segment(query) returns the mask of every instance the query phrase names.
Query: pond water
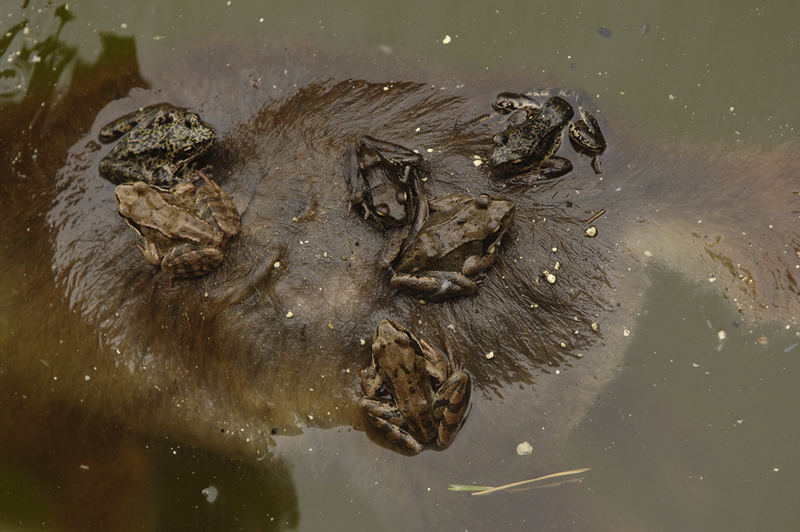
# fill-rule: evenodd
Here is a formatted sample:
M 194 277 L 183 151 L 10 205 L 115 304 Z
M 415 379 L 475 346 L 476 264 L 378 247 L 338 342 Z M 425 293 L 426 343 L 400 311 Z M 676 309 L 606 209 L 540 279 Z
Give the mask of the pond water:
M 2 232 L 0 322 L 4 419 L 0 445 L 0 524 L 10 529 L 306 530 L 438 528 L 448 530 L 522 529 L 567 530 L 786 530 L 800 519 L 793 497 L 800 477 L 794 443 L 800 434 L 793 384 L 800 375 L 800 307 L 796 286 L 778 274 L 746 295 L 710 267 L 706 272 L 684 262 L 667 226 L 663 242 L 622 242 L 639 260 L 626 263 L 631 280 L 609 336 L 567 366 L 545 372 L 550 379 L 564 372 L 565 389 L 550 397 L 530 381 L 478 382 L 469 418 L 450 449 L 408 458 L 378 445 L 344 415 L 326 426 L 300 419 L 303 430 L 275 432 L 268 460 L 248 462 L 178 432 L 145 431 L 148 405 L 98 418 L 84 410 L 82 396 L 65 393 L 50 401 L 28 401 L 42 386 L 19 381 L 19 375 L 44 375 L 50 366 L 43 345 L 99 361 L 112 343 L 89 322 L 52 310 L 76 294 L 54 281 L 62 272 L 48 254 L 17 258 L 26 241 L 59 246 L 41 219 L 50 211 L 50 198 L 30 193 L 25 219 L 14 219 Z M 286 50 L 312 72 L 303 78 L 323 80 L 347 61 L 367 65 L 373 81 L 496 80 L 496 92 L 532 88 L 504 82 L 530 78 L 532 86 L 576 87 L 590 95 L 607 120 L 611 139 L 616 131 L 660 153 L 687 146 L 714 161 L 741 154 L 741 173 L 754 176 L 754 194 L 768 186 L 758 181 L 762 171 L 793 173 L 756 201 L 734 205 L 721 218 L 737 229 L 780 221 L 789 260 L 767 244 L 758 266 L 770 271 L 798 265 L 800 177 L 796 158 L 783 162 L 797 144 L 800 78 L 796 26 L 800 8 L 788 1 L 753 7 L 751 2 L 342 2 L 319 5 L 223 0 L 198 2 L 126 2 L 102 8 L 89 1 L 41 7 L 24 1 L 1 11 L 5 35 L 0 65 L 0 103 L 8 110 L 56 105 L 65 92 L 112 82 L 86 73 L 110 72 L 134 50 L 135 69 L 144 81 L 163 75 L 164 56 L 179 57 L 213 39 Z M 585 466 L 592 470 L 549 487 L 480 497 L 447 490 L 449 483 L 495 485 Z M 5 185 L 19 185 L 15 154 L 4 151 L 0 178 Z M 713 258 L 713 246 L 699 253 L 736 274 L 752 266 Z M 651 204 L 637 208 L 637 221 L 661 207 L 658 194 L 641 192 Z M 560 401 L 581 408 L 559 428 Z M 537 418 L 527 403 L 535 393 L 547 414 Z M 16 124 L 0 133 L 5 144 L 28 124 Z M 534 453 L 520 456 L 515 446 L 530 441 Z M 117 391 L 112 381 L 103 381 L 111 404 Z M 48 146 L 27 146 L 44 161 Z M 582 387 L 585 374 L 593 375 L 598 387 Z M 19 113 L 34 122 L 48 120 L 38 113 Z M 689 242 L 695 235 L 682 227 L 675 232 Z M 99 114 L 104 102 L 82 107 Z M 684 191 L 677 201 L 692 202 L 692 194 Z M 771 193 L 780 212 L 769 212 Z M 18 371 L 22 359 L 36 368 Z M 202 72 L 212 86 L 215 72 Z M 302 375 L 287 373 L 306 387 Z

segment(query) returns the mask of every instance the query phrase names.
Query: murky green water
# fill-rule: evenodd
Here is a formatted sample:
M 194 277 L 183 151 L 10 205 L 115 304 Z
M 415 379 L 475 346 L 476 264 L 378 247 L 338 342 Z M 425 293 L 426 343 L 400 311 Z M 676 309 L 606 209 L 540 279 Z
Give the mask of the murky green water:
M 760 323 L 744 316 L 705 279 L 687 279 L 654 261 L 648 268 L 641 312 L 630 326 L 623 360 L 580 424 L 566 436 L 560 456 L 543 456 L 535 451 L 540 428 L 529 426 L 522 410 L 518 424 L 497 435 L 496 467 L 489 472 L 457 458 L 480 427 L 468 423 L 451 449 L 408 460 L 372 444 L 361 431 L 346 427 L 308 430 L 300 436 L 278 436 L 274 463 L 264 470 L 180 444 L 128 433 L 124 427 L 96 424 L 80 417 L 80 405 L 54 405 L 49 412 L 14 412 L 19 438 L 7 438 L 8 457 L 15 457 L 32 441 L 50 458 L 38 465 L 7 459 L 0 465 L 0 523 L 11 528 L 96 528 L 125 521 L 133 529 L 403 529 L 397 511 L 444 530 L 518 529 L 635 530 L 788 530 L 800 517 L 794 498 L 800 463 L 793 452 L 800 430 L 792 389 L 800 370 L 796 304 L 772 322 Z M 441 78 L 506 78 L 524 73 L 555 86 L 582 88 L 606 114 L 624 117 L 653 132 L 653 142 L 687 141 L 723 150 L 769 147 L 782 142 L 797 142 L 800 78 L 796 29 L 800 8 L 788 1 L 754 7 L 748 2 L 511 2 L 342 2 L 328 5 L 222 0 L 213 2 L 133 2 L 102 8 L 91 2 L 70 2 L 68 9 L 20 4 L 0 10 L 7 38 L 0 62 L 0 95 L 7 104 L 22 102 L 29 86 L 52 84 L 68 87 L 76 64 L 97 60 L 101 33 L 134 38 L 140 70 L 145 80 L 163 54 L 202 42 L 206 35 L 275 43 L 378 63 L 386 60 L 386 78 L 393 80 L 398 57 L 405 73 L 418 71 Z M 575 467 L 592 467 L 579 483 L 478 499 L 445 490 L 449 483 L 497 484 Z M 381 469 L 421 475 L 433 463 L 443 478 L 425 478 L 417 500 L 392 500 L 393 483 L 407 484 L 408 478 L 380 476 Z M 90 525 L 70 517 L 70 505 L 96 504 Z M 358 456 L 371 463 L 357 469 L 359 475 L 374 475 L 374 493 L 363 490 L 364 479 L 349 477 Z M 2 265 L 9 291 L 20 267 L 7 255 Z M 486 396 L 475 400 L 516 408 L 510 388 L 505 398 Z M 526 439 L 535 446 L 532 456 L 517 456 L 513 446 Z M 54 76 L 32 75 L 40 61 L 53 61 Z M 3 331 L 13 326 L 14 310 L 2 307 Z M 60 46 L 53 48 L 45 40 L 57 34 Z M 481 417 L 481 405 L 476 403 L 471 421 Z M 54 434 L 69 441 L 42 442 Z M 498 86 L 498 90 L 521 90 L 529 87 Z

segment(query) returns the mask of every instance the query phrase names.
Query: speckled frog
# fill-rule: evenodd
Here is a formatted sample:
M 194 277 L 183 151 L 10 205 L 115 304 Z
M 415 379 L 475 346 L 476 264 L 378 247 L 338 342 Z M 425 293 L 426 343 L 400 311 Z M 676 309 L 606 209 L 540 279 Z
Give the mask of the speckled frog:
M 98 138 L 106 143 L 119 139 L 113 149 L 100 161 L 99 170 L 102 176 L 117 184 L 139 181 L 162 187 L 169 187 L 182 180 L 183 171 L 187 164 L 201 155 L 213 144 L 216 135 L 214 129 L 200 119 L 198 115 L 187 110 L 163 103 L 147 107 L 118 118 L 101 129 Z
M 471 392 L 471 380 L 469 374 L 460 369 L 455 369 L 453 360 L 424 340 L 419 340 L 409 331 L 397 323 L 384 319 L 378 326 L 375 332 L 372 347 L 372 363 L 362 373 L 362 389 L 364 394 L 359 403 L 371 424 L 387 437 L 394 447 L 407 454 L 418 454 L 426 443 L 434 442 L 441 448 L 447 447 L 460 427 L 468 406 Z
M 217 184 L 203 174 L 199 174 L 205 182 L 197 188 L 191 181 L 182 182 L 168 191 L 160 190 L 142 181 L 118 185 L 115 192 L 119 212 L 144 239 L 144 244 L 138 246 L 148 263 L 158 266 L 173 277 L 192 277 L 204 275 L 218 266 L 224 258 L 223 252 L 226 242 L 240 231 L 240 217 L 233 203 Z
M 391 280 L 391 285 L 414 293 L 430 301 L 435 301 L 474 293 L 477 285 L 473 279 L 488 268 L 495 262 L 497 249 L 514 216 L 515 204 L 510 199 L 498 196 L 481 195 L 474 197 L 459 193 L 452 193 L 426 202 L 428 213 L 418 212 L 418 226 L 405 241 L 391 264 L 395 273 Z

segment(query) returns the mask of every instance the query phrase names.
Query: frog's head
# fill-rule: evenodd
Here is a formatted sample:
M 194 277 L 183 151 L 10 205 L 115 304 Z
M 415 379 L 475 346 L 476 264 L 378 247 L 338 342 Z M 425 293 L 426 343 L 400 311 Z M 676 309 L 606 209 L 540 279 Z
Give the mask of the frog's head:
M 490 166 L 493 173 L 500 175 L 515 175 L 524 173 L 530 170 L 537 161 L 529 156 L 529 144 L 521 142 L 514 136 L 504 132 L 496 135 L 493 140 L 495 145 L 490 156 Z
M 473 199 L 474 207 L 478 212 L 485 211 L 485 219 L 488 225 L 487 235 L 484 240 L 496 245 L 508 229 L 513 219 L 516 207 L 514 202 L 507 198 L 500 196 L 493 196 L 481 195 Z
M 174 163 L 184 164 L 196 158 L 208 150 L 215 140 L 216 136 L 215 130 L 195 113 L 185 111 L 181 113 L 175 113 L 171 118 L 173 122 L 169 129 L 169 136 L 172 144 L 175 148 L 174 157 Z

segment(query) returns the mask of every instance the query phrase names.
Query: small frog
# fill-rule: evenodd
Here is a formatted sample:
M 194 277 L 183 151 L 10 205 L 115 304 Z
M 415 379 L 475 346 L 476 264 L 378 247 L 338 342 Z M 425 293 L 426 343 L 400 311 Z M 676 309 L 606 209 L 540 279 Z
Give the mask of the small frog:
M 592 160 L 592 168 L 597 174 L 601 173 L 599 156 L 606 150 L 606 142 L 597 120 L 584 103 L 587 97 L 578 92 L 563 89 L 557 91 L 547 90 L 523 94 L 508 92 L 498 94 L 491 106 L 499 113 L 508 113 L 524 109 L 527 118 L 520 125 L 512 124 L 507 130 L 495 138 L 495 143 L 504 148 L 496 148 L 492 155 L 493 163 L 496 154 L 498 166 L 497 174 L 516 174 L 527 171 L 536 166 L 540 153 L 547 155 L 538 165 L 543 178 L 556 177 L 563 175 L 572 170 L 572 163 L 562 157 L 553 157 L 561 145 L 561 131 L 574 114 L 572 106 L 559 96 L 550 96 L 554 91 L 564 96 L 571 97 L 578 102 L 578 113 L 580 120 L 569 123 L 569 140 L 576 152 L 590 156 Z M 548 96 L 544 104 L 540 106 L 539 101 Z M 549 107 L 548 114 L 541 115 Z M 532 146 L 534 150 L 526 149 L 527 146 Z M 549 131 L 546 126 L 553 126 Z M 531 154 L 527 157 L 523 157 L 527 153 Z M 569 117 L 563 120 L 568 113 Z M 547 137 L 548 130 L 551 136 Z
M 424 444 L 435 441 L 440 448 L 447 447 L 460 427 L 468 406 L 471 392 L 471 380 L 469 374 L 461 369 L 456 370 L 452 358 L 423 340 L 419 340 L 409 331 L 397 323 L 384 318 L 376 328 L 372 346 L 372 361 L 369 367 L 362 371 L 362 388 L 364 395 L 359 402 L 368 419 L 381 433 L 386 435 L 392 444 L 407 454 L 419 454 Z M 380 396 L 387 396 L 388 400 L 379 400 Z
M 117 184 L 138 181 L 143 181 L 152 185 L 169 187 L 182 180 L 182 173 L 187 164 L 207 151 L 214 141 L 216 134 L 213 128 L 201 120 L 197 114 L 168 104 L 157 104 L 128 114 L 108 124 L 99 131 L 99 139 L 106 143 L 119 139 L 113 149 L 100 161 L 99 170 L 102 176 Z
M 345 177 L 350 203 L 363 209 L 365 219 L 371 216 L 385 229 L 408 225 L 414 217 L 419 175 L 422 171 L 423 157 L 402 146 L 368 136 L 365 136 L 347 146 L 345 157 Z
M 138 245 L 148 263 L 159 267 L 174 277 L 189 277 L 202 276 L 217 267 L 223 260 L 223 250 L 228 239 L 240 232 L 240 217 L 232 201 L 217 184 L 202 173 L 198 172 L 205 183 L 198 187 L 189 181 L 180 183 L 168 191 L 160 190 L 142 181 L 116 186 L 115 194 L 119 212 L 144 239 L 144 245 Z
M 431 301 L 475 293 L 476 287 L 473 278 L 490 267 L 495 262 L 497 249 L 513 218 L 515 210 L 514 202 L 504 197 L 483 195 L 472 197 L 459 193 L 453 193 L 427 202 L 427 211 L 418 213 L 418 228 L 408 237 L 391 263 L 394 273 L 390 283 L 393 287 L 410 290 Z

